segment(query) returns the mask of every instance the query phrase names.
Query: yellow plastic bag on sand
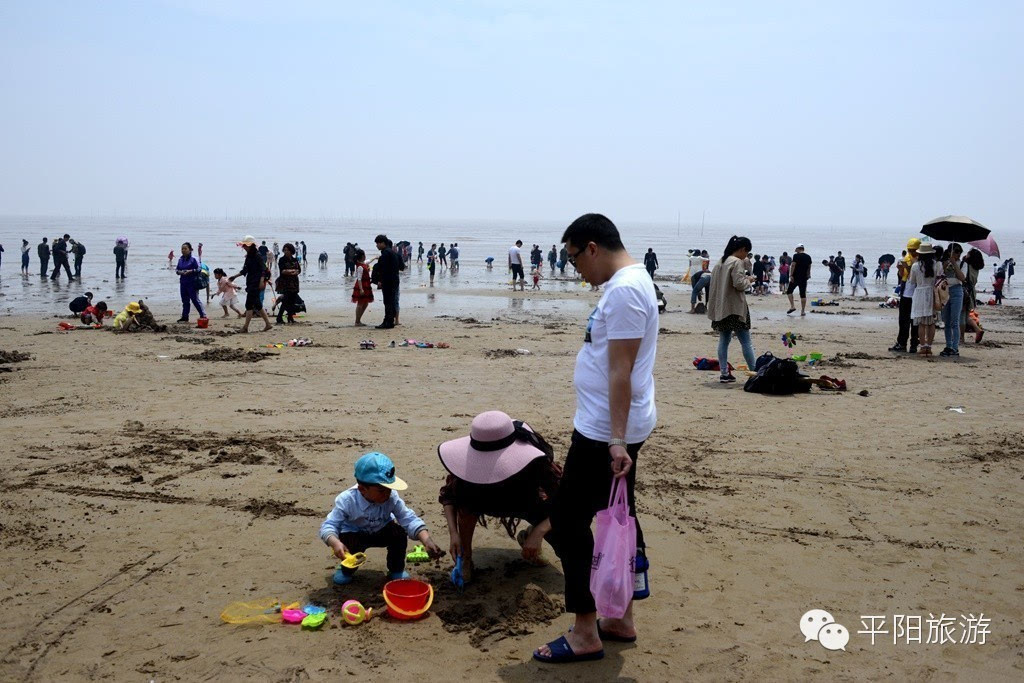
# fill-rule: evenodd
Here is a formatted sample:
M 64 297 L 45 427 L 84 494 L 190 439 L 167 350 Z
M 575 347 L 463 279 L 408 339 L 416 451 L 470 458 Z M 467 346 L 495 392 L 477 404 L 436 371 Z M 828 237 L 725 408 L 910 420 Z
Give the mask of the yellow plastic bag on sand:
M 281 623 L 282 619 L 281 612 L 281 603 L 279 599 L 267 597 L 247 602 L 237 602 L 229 604 L 222 612 L 220 616 L 223 622 L 233 624 L 262 624 Z

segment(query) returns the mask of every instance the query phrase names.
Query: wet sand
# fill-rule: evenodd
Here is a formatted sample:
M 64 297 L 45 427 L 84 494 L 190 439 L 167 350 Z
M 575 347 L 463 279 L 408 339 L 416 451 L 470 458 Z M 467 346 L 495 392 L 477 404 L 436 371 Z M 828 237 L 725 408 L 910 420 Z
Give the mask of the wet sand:
M 0 536 L 5 569 L 0 580 L 0 677 L 4 680 L 331 680 L 343 676 L 386 676 L 394 680 L 711 680 L 766 679 L 1019 680 L 1024 668 L 1024 612 L 1021 413 L 1018 385 L 1024 332 L 1024 308 L 984 309 L 987 338 L 980 347 L 967 343 L 958 362 L 891 355 L 897 312 L 850 300 L 804 319 L 785 319 L 783 298 L 752 299 L 755 347 L 783 356 L 782 332 L 802 334 L 797 351 L 820 350 L 830 362 L 811 372 L 844 378 L 850 391 L 777 397 L 749 394 L 691 366 L 692 357 L 716 352 L 707 318 L 677 311 L 683 294 L 671 293 L 656 364 L 659 426 L 639 455 L 639 515 L 650 546 L 652 598 L 637 605 L 639 642 L 607 645 L 604 661 L 558 668 L 530 662 L 531 649 L 566 630 L 559 564 L 535 569 L 520 559 L 515 543 L 494 525 L 476 535 L 477 582 L 458 596 L 445 579 L 448 561 L 412 569 L 436 587 L 430 617 L 412 624 L 377 618 L 357 628 L 341 626 L 335 608 L 351 597 L 382 610 L 383 551 L 370 551 L 370 562 L 344 591 L 330 584 L 333 563 L 316 533 L 337 492 L 349 485 L 353 460 L 370 448 L 390 453 L 410 487 L 404 499 L 425 518 L 443 548 L 448 541 L 436 493 L 444 477 L 435 445 L 466 432 L 473 414 L 496 407 L 526 420 L 548 436 L 564 459 L 573 414 L 572 370 L 593 293 L 544 294 L 544 310 L 505 305 L 490 313 L 438 318 L 439 311 L 409 306 L 397 331 L 351 328 L 351 309 L 315 313 L 294 327 L 250 335 L 227 334 L 238 322 L 212 319 L 210 331 L 174 324 L 167 334 L 116 335 L 105 330 L 56 334 L 54 318 L 11 316 L 0 321 L 0 350 L 31 353 L 30 360 L 0 355 L 0 428 L 4 442 Z M 991 617 L 987 644 L 869 644 L 860 616 L 931 613 Z M 288 626 L 237 627 L 220 623 L 218 615 L 229 602 L 267 596 L 330 606 L 330 627 L 316 634 Z M 853 633 L 844 653 L 804 641 L 797 622 L 811 608 L 825 608 Z M 450 343 L 451 349 L 387 348 L 404 337 Z M 263 344 L 312 337 L 313 347 L 265 349 Z M 154 311 L 161 322 L 175 320 L 177 311 L 167 306 Z M 377 350 L 359 350 L 363 338 L 375 339 Z M 380 320 L 377 303 L 366 320 Z

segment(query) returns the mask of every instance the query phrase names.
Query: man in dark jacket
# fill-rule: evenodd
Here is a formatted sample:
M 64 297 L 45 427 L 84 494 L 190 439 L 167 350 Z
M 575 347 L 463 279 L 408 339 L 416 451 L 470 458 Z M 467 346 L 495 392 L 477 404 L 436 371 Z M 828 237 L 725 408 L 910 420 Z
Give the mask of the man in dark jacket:
M 655 271 L 657 270 L 659 266 L 657 256 L 655 252 L 653 252 L 653 248 L 648 248 L 647 252 L 644 256 L 644 266 L 653 281 Z
M 75 279 L 71 272 L 67 254 L 67 242 L 71 237 L 65 234 L 62 238 L 57 238 L 53 244 L 52 252 L 54 263 L 54 268 L 50 278 L 52 280 L 57 280 L 60 274 L 60 270 L 63 266 L 67 274 L 69 281 Z
M 80 241 L 72 240 L 70 242 L 72 246 L 72 252 L 74 257 L 75 277 L 80 280 L 81 274 L 81 269 L 82 261 L 86 252 L 86 249 Z
M 379 285 L 383 296 L 385 310 L 384 319 L 377 329 L 389 329 L 394 327 L 397 314 L 397 304 L 399 285 L 399 272 L 404 269 L 404 263 L 392 247 L 386 235 L 380 234 L 375 239 L 375 243 L 381 254 L 373 272 L 375 282 Z
M 44 237 L 41 242 L 37 247 L 37 252 L 40 262 L 40 271 L 41 277 L 46 277 L 48 273 L 48 268 L 50 257 L 50 248 L 48 242 L 48 238 Z

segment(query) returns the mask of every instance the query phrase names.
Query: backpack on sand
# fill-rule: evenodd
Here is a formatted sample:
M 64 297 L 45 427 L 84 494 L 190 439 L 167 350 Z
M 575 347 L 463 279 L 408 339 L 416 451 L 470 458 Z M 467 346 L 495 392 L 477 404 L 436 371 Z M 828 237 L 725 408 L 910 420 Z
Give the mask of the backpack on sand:
M 749 378 L 744 386 L 744 391 L 749 392 L 776 395 L 783 395 L 810 391 L 810 383 L 806 381 L 806 377 L 800 374 L 796 362 L 790 359 L 774 358 L 761 366 L 756 375 Z

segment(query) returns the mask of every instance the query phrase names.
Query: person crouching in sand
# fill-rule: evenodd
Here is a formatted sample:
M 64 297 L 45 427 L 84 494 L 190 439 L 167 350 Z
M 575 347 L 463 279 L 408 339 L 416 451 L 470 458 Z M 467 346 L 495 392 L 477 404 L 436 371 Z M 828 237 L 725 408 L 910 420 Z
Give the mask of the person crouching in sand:
M 502 411 L 488 411 L 478 415 L 472 420 L 470 435 L 442 443 L 437 450 L 442 464 L 449 473 L 438 495 L 448 526 L 452 559 L 462 558 L 462 576 L 467 583 L 473 579 L 473 535 L 477 524 L 485 528 L 487 516 L 496 517 L 512 539 L 516 538 L 522 548 L 522 557 L 531 563 L 542 564 L 541 545 L 543 540 L 551 540 L 550 512 L 563 472 L 554 460 L 552 447 L 526 423 L 514 420 Z M 517 532 L 517 527 L 524 519 L 530 526 Z
M 80 318 L 82 324 L 91 325 L 103 325 L 103 320 L 106 314 L 108 307 L 105 301 L 99 301 L 94 305 L 90 305 L 81 313 Z
M 320 527 L 320 537 L 337 558 L 344 561 L 350 555 L 362 552 L 369 548 L 387 547 L 388 580 L 410 578 L 405 570 L 407 538 L 418 539 L 433 560 L 445 554 L 432 539 L 424 522 L 404 503 L 398 492 L 407 488 L 407 484 L 395 475 L 395 466 L 389 457 L 380 452 L 370 452 L 357 459 L 354 470 L 356 485 L 337 495 L 332 510 Z M 336 585 L 345 585 L 352 581 L 357 568 L 343 564 L 336 569 L 333 580 Z

